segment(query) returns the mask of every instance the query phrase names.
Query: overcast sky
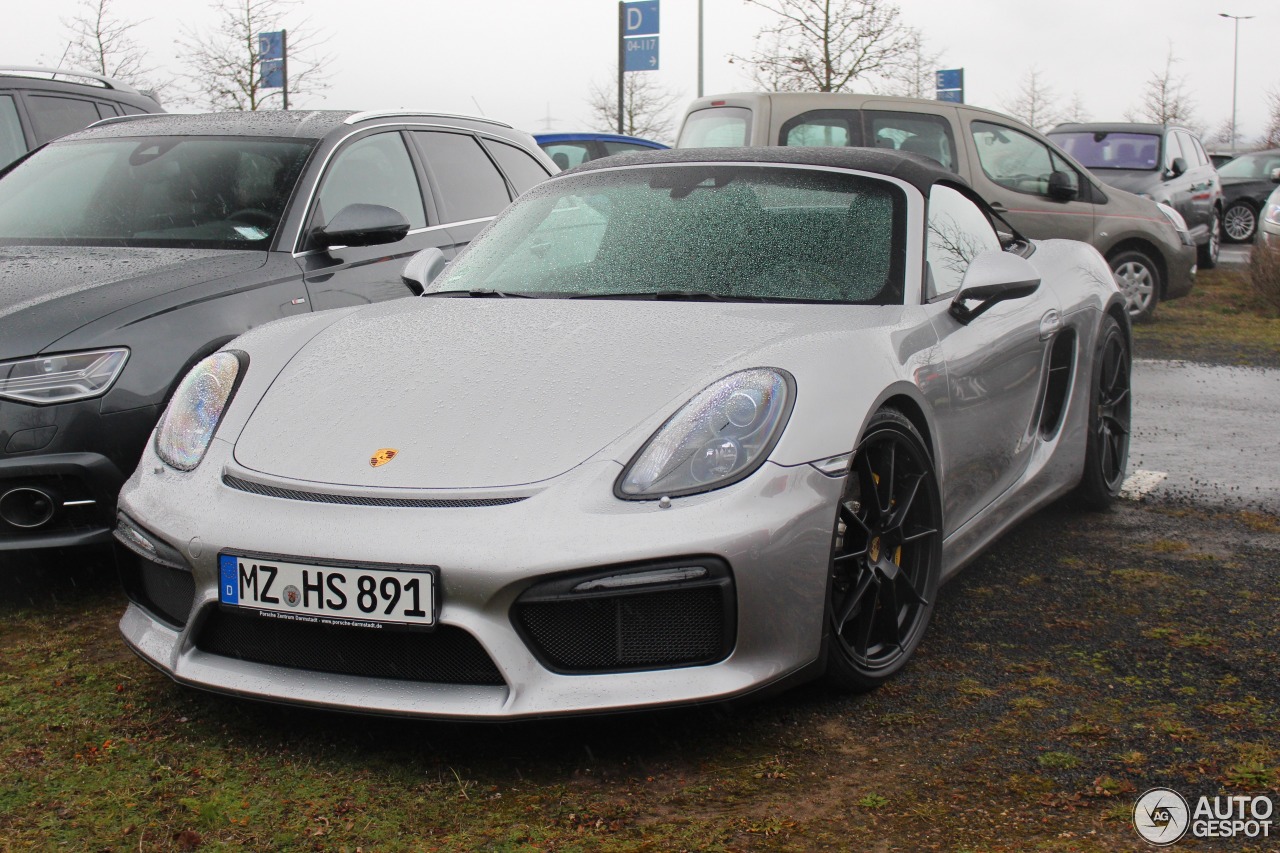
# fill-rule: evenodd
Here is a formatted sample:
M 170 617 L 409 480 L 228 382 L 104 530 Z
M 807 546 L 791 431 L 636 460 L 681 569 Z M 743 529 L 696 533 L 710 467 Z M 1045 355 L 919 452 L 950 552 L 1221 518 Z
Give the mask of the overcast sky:
M 1266 89 L 1280 89 L 1280 72 L 1268 59 L 1280 42 L 1280 5 L 1273 0 L 1235 0 L 1211 3 L 1182 0 L 1074 0 L 1060 3 L 1020 0 L 901 0 L 903 22 L 923 30 L 929 49 L 943 52 L 943 67 L 965 69 L 966 102 L 997 109 L 1012 97 L 1022 76 L 1034 65 L 1066 104 L 1077 91 L 1094 120 L 1117 120 L 1138 104 L 1144 83 L 1163 65 L 1171 47 L 1208 136 L 1231 115 L 1233 23 L 1217 13 L 1257 16 L 1240 24 L 1238 126 L 1250 140 L 1264 130 L 1267 119 Z M 616 57 L 617 4 L 604 0 L 307 0 L 304 13 L 312 28 L 330 36 L 325 50 L 333 57 L 328 91 L 297 100 L 297 107 L 355 108 L 418 108 L 498 117 L 530 131 L 587 129 L 591 83 L 608 85 Z M 0 0 L 0 61 L 9 64 L 56 63 L 67 43 L 65 22 L 77 14 L 78 0 Z M 727 56 L 751 53 L 754 36 L 771 16 L 738 0 L 705 0 L 705 94 L 753 89 L 748 75 Z M 134 33 L 149 51 L 149 62 L 171 75 L 183 68 L 175 43 L 182 30 L 213 26 L 211 6 L 198 0 L 112 0 L 118 18 L 142 21 Z M 697 0 L 661 0 L 661 70 L 647 73 L 686 102 L 697 94 Z

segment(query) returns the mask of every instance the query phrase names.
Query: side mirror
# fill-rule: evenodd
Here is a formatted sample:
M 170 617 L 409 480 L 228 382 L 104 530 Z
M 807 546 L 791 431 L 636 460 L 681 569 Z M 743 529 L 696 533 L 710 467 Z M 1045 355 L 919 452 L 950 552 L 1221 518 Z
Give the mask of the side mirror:
M 1270 175 L 1270 180 L 1274 183 L 1280 183 L 1280 168 L 1276 168 L 1271 170 Z
M 443 253 L 438 247 L 431 247 L 417 252 L 408 260 L 402 273 L 402 279 L 407 286 L 416 291 L 416 295 L 422 295 L 426 289 L 440 274 L 447 264 Z
M 1073 200 L 1079 196 L 1079 188 L 1072 182 L 1069 173 L 1062 171 L 1054 171 L 1050 174 L 1047 188 L 1049 197 L 1055 200 L 1064 202 Z
M 989 250 L 980 254 L 972 260 L 963 278 L 959 292 L 950 305 L 949 312 L 959 322 L 966 325 L 1001 301 L 1025 297 L 1035 292 L 1039 287 L 1041 280 L 1039 273 L 1025 258 L 1000 250 Z M 978 305 L 971 309 L 963 303 L 978 300 Z
M 1170 168 L 1171 176 L 1175 178 L 1180 176 L 1187 171 L 1187 165 L 1185 160 L 1181 157 L 1175 157 L 1172 162 Z
M 404 216 L 394 209 L 380 205 L 368 204 L 351 204 L 338 211 L 326 225 L 313 231 L 310 242 L 318 248 L 327 249 L 337 246 L 371 246 L 397 242 L 405 237 L 411 227 Z

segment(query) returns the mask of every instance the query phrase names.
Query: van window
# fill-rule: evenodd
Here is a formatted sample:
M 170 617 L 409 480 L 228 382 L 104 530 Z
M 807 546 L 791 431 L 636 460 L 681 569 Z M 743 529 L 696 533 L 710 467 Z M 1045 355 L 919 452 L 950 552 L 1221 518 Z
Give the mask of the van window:
M 868 145 L 872 147 L 888 148 L 922 155 L 934 160 L 953 172 L 957 171 L 957 161 L 955 145 L 950 123 L 941 116 L 913 113 L 869 110 L 864 112 L 867 134 Z
M 794 117 L 783 124 L 779 134 L 779 145 L 793 147 L 837 147 L 861 145 L 861 135 L 858 129 L 859 113 L 854 110 L 812 110 Z
M 1047 197 L 1050 176 L 1054 171 L 1064 173 L 1070 185 L 1080 190 L 1080 174 L 1051 148 L 1033 137 L 1007 126 L 986 122 L 974 121 L 971 125 L 971 132 L 982 170 L 990 180 L 1001 186 L 1018 192 Z
M 681 148 L 716 147 L 739 147 L 749 144 L 751 129 L 751 110 L 739 107 L 716 107 L 693 112 L 686 117 L 677 145 Z

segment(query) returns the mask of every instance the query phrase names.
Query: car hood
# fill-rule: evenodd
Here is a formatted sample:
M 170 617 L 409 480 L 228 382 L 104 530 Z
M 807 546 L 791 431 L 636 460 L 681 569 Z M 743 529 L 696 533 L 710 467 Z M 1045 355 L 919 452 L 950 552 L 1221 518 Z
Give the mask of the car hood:
M 735 370 L 761 365 L 796 370 L 792 363 L 810 364 L 816 339 L 892 322 L 902 308 L 855 308 L 727 303 L 430 298 L 370 307 L 343 318 L 310 339 L 278 374 L 235 440 L 235 463 L 253 471 L 290 480 L 367 487 L 442 489 L 511 487 L 544 481 L 568 471 L 643 425 L 645 434 L 617 451 L 626 454 L 701 387 Z M 372 467 L 372 455 L 386 447 L 398 451 L 391 463 Z
M 261 266 L 266 260 L 266 252 L 142 248 L 43 246 L 0 246 L 0 360 L 36 354 L 81 326 L 125 306 L 164 292 Z
M 1136 170 L 1098 169 L 1093 171 L 1094 175 L 1108 185 L 1120 189 L 1137 194 L 1151 193 L 1162 184 L 1162 180 L 1160 171 Z

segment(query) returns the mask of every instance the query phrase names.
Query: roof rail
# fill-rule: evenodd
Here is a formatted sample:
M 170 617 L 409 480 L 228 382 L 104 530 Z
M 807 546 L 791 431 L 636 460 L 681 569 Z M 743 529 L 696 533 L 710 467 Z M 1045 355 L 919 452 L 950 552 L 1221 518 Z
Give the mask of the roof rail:
M 142 94 L 139 90 L 121 81 L 94 73 L 76 70 L 51 68 L 32 66 L 6 66 L 0 65 L 0 75 L 9 74 L 17 76 L 48 75 L 52 78 L 57 76 L 93 80 L 104 88 L 116 90 L 124 93 L 137 95 Z
M 121 115 L 102 118 L 87 125 L 85 129 L 116 123 L 120 123 L 137 119 L 152 117 L 153 114 L 131 114 L 127 115 Z M 175 115 L 173 114 L 164 114 L 167 115 Z
M 344 124 L 352 124 L 360 121 L 378 118 L 415 116 L 424 116 L 436 118 L 459 119 L 490 124 L 510 129 L 514 129 L 512 125 L 504 122 L 488 118 L 456 114 L 437 113 L 428 111 L 412 110 L 390 110 L 386 111 L 368 111 L 353 113 L 344 120 Z

